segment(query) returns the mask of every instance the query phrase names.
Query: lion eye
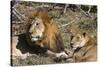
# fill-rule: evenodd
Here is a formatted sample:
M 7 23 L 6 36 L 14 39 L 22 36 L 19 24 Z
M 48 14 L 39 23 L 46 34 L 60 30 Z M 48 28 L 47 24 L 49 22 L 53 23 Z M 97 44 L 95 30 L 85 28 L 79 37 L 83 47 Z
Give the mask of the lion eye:
M 39 25 L 39 23 L 36 23 L 36 25 Z

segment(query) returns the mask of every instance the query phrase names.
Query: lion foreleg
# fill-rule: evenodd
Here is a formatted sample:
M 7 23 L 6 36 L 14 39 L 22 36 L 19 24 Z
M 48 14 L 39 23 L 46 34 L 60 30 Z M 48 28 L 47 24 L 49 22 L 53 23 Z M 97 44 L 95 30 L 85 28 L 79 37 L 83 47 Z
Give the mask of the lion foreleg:
M 59 53 L 56 53 L 50 50 L 48 50 L 47 49 L 46 54 L 53 57 L 62 58 L 68 58 L 68 55 L 63 51 Z
M 52 50 L 47 50 L 46 53 L 48 55 L 54 57 L 56 56 L 56 53 L 51 51 Z

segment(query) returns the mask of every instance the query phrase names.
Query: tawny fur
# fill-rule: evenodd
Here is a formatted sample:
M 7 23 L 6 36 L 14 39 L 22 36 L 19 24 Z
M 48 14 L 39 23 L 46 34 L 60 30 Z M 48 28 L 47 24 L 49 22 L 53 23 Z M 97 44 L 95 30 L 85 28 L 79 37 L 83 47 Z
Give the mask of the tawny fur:
M 73 60 L 74 58 L 75 62 L 79 62 L 92 61 L 96 61 L 97 59 L 97 49 L 96 40 L 88 35 L 87 33 L 85 36 L 85 39 L 87 39 L 87 41 L 84 46 L 79 49 L 80 50 L 75 49 L 78 50 L 73 53 Z M 73 37 L 73 38 L 77 36 L 77 34 Z M 78 34 L 80 34 L 79 32 Z M 81 33 L 81 35 L 82 35 L 82 34 Z M 77 41 L 76 40 L 76 42 L 77 42 Z

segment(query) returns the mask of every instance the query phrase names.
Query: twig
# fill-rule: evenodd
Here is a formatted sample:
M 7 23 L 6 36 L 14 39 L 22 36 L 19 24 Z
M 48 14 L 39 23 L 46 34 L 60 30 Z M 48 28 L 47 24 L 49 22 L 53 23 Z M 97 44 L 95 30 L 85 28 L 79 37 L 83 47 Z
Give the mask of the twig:
M 66 13 L 66 10 L 69 5 L 67 3 L 64 8 L 63 14 L 64 13 Z
M 89 13 L 90 13 L 92 6 L 89 6 L 88 14 Z
M 76 5 L 78 8 L 79 9 L 88 17 L 91 17 L 89 14 L 82 9 L 81 10 L 81 6 L 77 5 Z
M 90 17 L 92 18 L 92 15 L 91 17 L 90 13 L 92 6 L 89 6 L 89 8 L 88 12 L 87 12 Z

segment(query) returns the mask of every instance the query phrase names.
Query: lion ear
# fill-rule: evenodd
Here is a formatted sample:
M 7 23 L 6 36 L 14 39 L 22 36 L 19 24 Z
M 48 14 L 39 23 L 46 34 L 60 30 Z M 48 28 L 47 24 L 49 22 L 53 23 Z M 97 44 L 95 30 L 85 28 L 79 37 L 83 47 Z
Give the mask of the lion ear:
M 82 35 L 85 37 L 87 35 L 86 31 L 85 33 L 84 31 Z

